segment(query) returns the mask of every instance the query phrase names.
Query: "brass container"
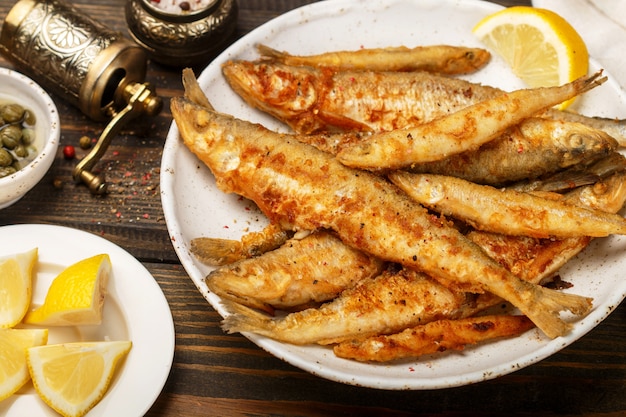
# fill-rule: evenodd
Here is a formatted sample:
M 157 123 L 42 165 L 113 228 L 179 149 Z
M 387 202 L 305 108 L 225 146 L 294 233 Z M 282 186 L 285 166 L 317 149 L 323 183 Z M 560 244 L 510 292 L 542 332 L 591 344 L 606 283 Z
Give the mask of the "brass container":
M 235 30 L 238 11 L 237 0 L 214 0 L 206 7 L 195 12 L 175 13 L 168 13 L 150 4 L 150 0 L 127 0 L 125 14 L 130 33 L 134 40 L 146 50 L 151 59 L 165 65 L 179 67 L 205 64 L 216 55 L 228 42 Z
M 0 36 L 0 51 L 13 60 L 22 72 L 29 74 L 48 90 L 64 98 L 94 120 L 102 121 L 111 119 L 111 112 L 124 107 L 127 101 L 122 92 L 129 86 L 143 81 L 146 73 L 147 59 L 146 53 L 138 46 L 118 32 L 113 32 L 61 0 L 19 0 L 6 16 Z

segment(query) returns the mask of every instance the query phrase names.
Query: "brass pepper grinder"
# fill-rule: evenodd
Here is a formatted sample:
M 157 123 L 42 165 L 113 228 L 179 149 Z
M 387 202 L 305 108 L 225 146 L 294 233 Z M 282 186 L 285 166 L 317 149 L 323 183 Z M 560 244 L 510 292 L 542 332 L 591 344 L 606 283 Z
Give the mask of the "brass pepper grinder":
M 75 167 L 73 174 L 75 181 L 85 183 L 93 194 L 106 194 L 107 187 L 103 176 L 94 174 L 91 170 L 106 151 L 111 141 L 130 120 L 143 115 L 154 116 L 161 111 L 162 101 L 156 94 L 152 86 L 144 82 L 147 64 L 146 54 L 139 46 L 127 39 L 120 33 L 109 30 L 100 23 L 86 16 L 70 5 L 60 0 L 19 0 L 7 14 L 0 35 L 0 51 L 14 61 L 21 71 L 28 73 L 43 86 L 76 106 L 91 119 L 98 121 L 108 121 L 95 146 Z

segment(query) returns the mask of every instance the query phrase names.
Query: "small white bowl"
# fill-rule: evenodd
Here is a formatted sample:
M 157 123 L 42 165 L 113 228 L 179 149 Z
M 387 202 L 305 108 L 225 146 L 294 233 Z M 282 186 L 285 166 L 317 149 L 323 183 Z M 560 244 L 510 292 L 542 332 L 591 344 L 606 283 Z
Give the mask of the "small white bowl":
M 60 122 L 57 108 L 48 94 L 34 81 L 20 73 L 6 68 L 0 68 L 0 101 L 8 100 L 18 103 L 33 112 L 36 118 L 35 131 L 35 145 L 38 151 L 37 155 L 28 165 L 11 175 L 0 178 L 0 210 L 16 202 L 37 184 L 44 176 L 54 161 L 59 144 L 60 134 Z

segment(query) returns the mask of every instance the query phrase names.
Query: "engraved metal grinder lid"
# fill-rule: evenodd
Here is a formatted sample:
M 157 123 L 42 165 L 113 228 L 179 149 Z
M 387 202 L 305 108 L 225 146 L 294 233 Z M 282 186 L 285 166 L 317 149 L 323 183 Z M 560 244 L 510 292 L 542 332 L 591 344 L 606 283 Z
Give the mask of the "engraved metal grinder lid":
M 236 0 L 207 0 L 193 1 L 167 0 L 128 0 L 126 4 L 125 15 L 131 37 L 146 50 L 150 58 L 160 63 L 176 67 L 191 66 L 206 63 L 217 55 L 232 39 L 236 25 L 238 8 Z

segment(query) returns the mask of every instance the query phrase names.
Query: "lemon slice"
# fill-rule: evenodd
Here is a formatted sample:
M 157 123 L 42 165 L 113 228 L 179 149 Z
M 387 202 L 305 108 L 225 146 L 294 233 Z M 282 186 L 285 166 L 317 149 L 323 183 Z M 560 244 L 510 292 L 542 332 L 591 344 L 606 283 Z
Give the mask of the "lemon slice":
M 22 253 L 0 258 L 0 328 L 5 328 L 12 327 L 19 323 L 27 312 L 30 305 L 32 292 L 32 271 L 37 259 L 38 251 L 36 248 L 29 251 Z
M 517 6 L 504 9 L 485 17 L 473 28 L 473 32 L 485 45 L 503 58 L 511 68 L 514 73 L 530 87 L 547 87 L 565 84 L 587 74 L 589 62 L 588 50 L 582 38 L 568 22 L 556 13 L 543 9 L 524 6 Z M 569 100 L 559 107 L 564 108 L 573 101 Z
M 30 378 L 26 358 L 26 349 L 35 346 L 46 345 L 48 337 L 48 329 L 0 329 L 0 362 L 2 365 L 0 368 L 0 401 L 10 396 L 21 388 Z
M 29 348 L 26 355 L 28 367 L 35 389 L 45 403 L 62 415 L 68 417 L 76 417 L 83 416 L 97 404 L 104 396 L 109 387 L 119 361 L 127 355 L 133 344 L 129 341 L 100 341 L 98 342 L 80 342 L 50 345 Z
M 66 268 L 54 279 L 48 290 L 43 304 L 38 308 L 28 313 L 24 318 L 24 323 L 47 326 L 82 325 L 101 324 L 102 311 L 106 290 L 106 286 L 112 269 L 109 255 L 101 254 L 80 261 Z

